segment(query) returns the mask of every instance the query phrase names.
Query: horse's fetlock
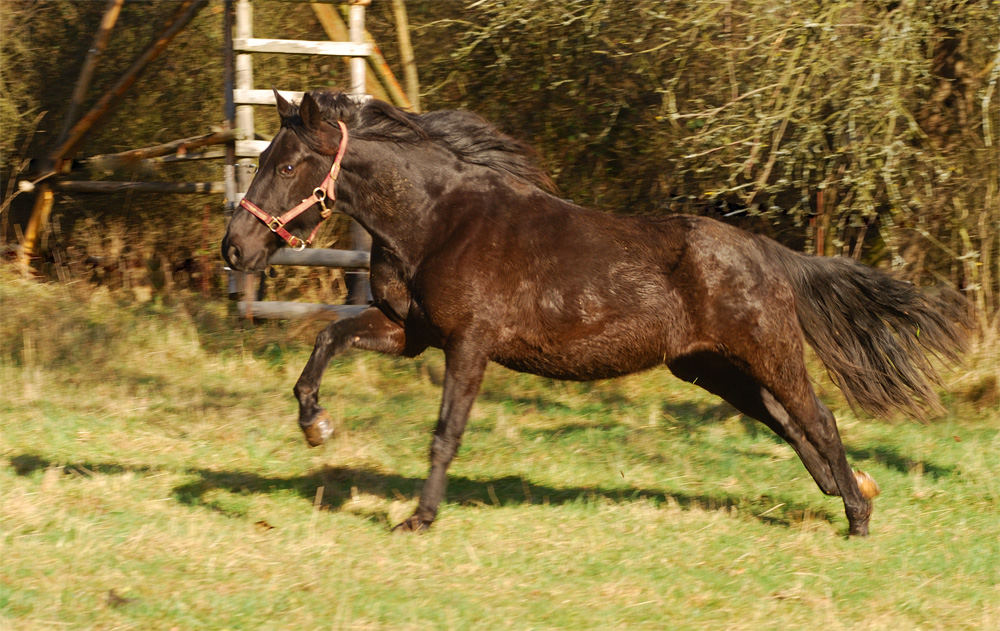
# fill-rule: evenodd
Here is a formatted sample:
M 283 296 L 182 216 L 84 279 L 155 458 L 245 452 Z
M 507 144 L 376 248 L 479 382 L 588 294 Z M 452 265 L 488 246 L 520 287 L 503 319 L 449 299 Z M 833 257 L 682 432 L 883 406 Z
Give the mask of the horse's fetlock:
M 333 335 L 328 329 L 324 329 L 318 333 L 315 343 L 315 347 L 325 347 L 331 345 L 333 341 Z

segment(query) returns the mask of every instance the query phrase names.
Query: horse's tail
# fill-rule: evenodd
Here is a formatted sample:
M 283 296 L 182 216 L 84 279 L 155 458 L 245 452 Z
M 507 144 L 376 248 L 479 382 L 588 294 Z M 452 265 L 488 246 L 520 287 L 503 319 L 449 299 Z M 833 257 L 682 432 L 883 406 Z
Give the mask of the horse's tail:
M 899 280 L 885 272 L 842 257 L 817 257 L 797 253 L 765 238 L 767 250 L 774 254 L 787 273 L 796 297 L 797 316 L 806 338 L 852 406 L 860 407 L 877 416 L 894 409 L 907 409 L 922 417 L 927 408 L 938 413 L 942 408 L 934 387 L 941 380 L 925 352 L 956 363 L 966 346 L 970 323 L 969 313 L 964 298 L 954 290 L 944 289 L 934 294 L 924 293 L 911 283 Z

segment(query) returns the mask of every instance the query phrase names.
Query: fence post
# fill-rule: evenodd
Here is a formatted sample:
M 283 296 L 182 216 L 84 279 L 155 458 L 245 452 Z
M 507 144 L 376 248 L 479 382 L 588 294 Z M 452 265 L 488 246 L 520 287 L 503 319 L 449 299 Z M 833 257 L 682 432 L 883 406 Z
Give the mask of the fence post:
M 360 305 L 371 303 L 372 298 L 368 271 L 352 271 L 345 272 L 345 283 L 348 289 L 347 304 Z M 364 40 L 365 26 L 364 27 L 365 7 L 370 4 L 370 0 L 351 0 L 349 20 L 349 31 L 351 42 L 357 44 L 362 44 Z M 366 60 L 361 57 L 354 57 L 351 61 L 351 93 L 357 95 L 365 95 L 365 72 Z M 352 221 L 350 227 L 351 247 L 356 250 L 370 250 L 372 242 L 371 236 L 357 221 Z
M 248 53 L 240 53 L 235 55 L 232 69 L 232 85 L 228 86 L 226 100 L 227 116 L 232 115 L 231 122 L 246 140 L 255 140 L 253 106 L 245 104 L 235 105 L 233 98 L 233 88 L 241 90 L 253 90 L 252 56 Z M 234 141 L 232 157 L 227 154 L 227 172 L 230 168 L 233 174 L 227 173 L 227 188 L 226 211 L 230 216 L 236 210 L 242 196 L 249 187 L 252 178 L 248 168 L 240 168 L 249 162 L 236 156 Z M 231 298 L 238 300 L 259 300 L 259 288 L 254 274 L 231 271 L 228 275 L 228 293 Z M 235 9 L 235 38 L 248 39 L 253 37 L 253 9 L 249 0 L 236 0 Z M 233 57 L 233 29 L 227 26 L 226 33 L 227 38 L 226 49 L 227 61 Z

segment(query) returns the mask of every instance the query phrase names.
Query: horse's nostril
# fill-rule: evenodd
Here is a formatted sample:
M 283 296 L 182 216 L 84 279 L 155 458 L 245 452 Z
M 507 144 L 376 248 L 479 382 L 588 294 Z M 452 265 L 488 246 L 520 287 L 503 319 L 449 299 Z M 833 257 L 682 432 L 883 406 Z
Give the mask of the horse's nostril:
M 241 258 L 241 252 L 239 247 L 235 245 L 230 245 L 225 252 L 225 257 L 230 266 L 235 267 L 239 262 Z

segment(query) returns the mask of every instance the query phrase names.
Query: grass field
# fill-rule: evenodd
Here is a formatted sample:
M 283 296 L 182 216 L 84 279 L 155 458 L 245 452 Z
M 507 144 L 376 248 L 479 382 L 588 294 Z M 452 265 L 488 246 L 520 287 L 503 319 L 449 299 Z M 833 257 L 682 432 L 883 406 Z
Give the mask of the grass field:
M 1000 629 L 1000 419 L 996 348 L 980 347 L 965 367 L 945 373 L 947 417 L 923 424 L 903 418 L 875 420 L 854 414 L 816 369 L 818 388 L 837 415 L 851 463 L 875 476 L 882 488 L 868 540 L 848 539 L 841 501 L 821 494 L 787 445 L 706 393 L 660 371 L 596 384 L 560 383 L 490 368 L 452 474 L 448 497 L 435 526 L 424 535 L 392 535 L 388 528 L 411 512 L 426 469 L 430 435 L 439 400 L 440 353 L 401 361 L 359 353 L 333 360 L 322 398 L 339 425 L 337 436 L 320 450 L 307 448 L 295 423 L 297 409 L 290 393 L 318 324 L 235 328 L 223 305 L 178 299 L 171 305 L 127 305 L 91 287 L 29 284 L 2 271 L 0 300 L 0 629 L 825 629 Z

